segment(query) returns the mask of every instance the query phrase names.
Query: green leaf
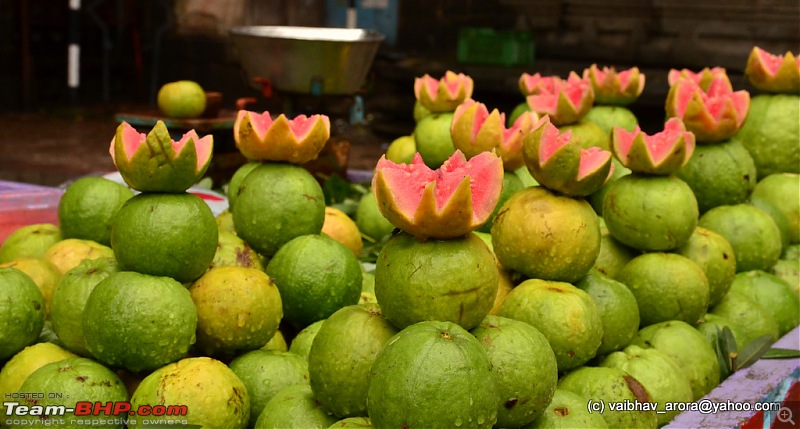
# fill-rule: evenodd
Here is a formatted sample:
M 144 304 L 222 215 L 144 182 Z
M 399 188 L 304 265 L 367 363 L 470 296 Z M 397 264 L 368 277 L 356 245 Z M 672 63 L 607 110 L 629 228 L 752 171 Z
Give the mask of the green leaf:
M 734 336 L 731 330 L 727 326 L 723 326 L 721 331 L 723 343 L 725 344 L 726 350 L 731 351 L 738 351 L 738 346 Z
M 717 342 L 718 358 L 722 367 L 725 369 L 726 377 L 735 371 L 735 367 L 734 362 L 738 353 L 738 347 L 732 332 L 726 325 L 717 329 Z
M 325 197 L 326 205 L 330 206 L 343 203 L 349 200 L 359 201 L 361 196 L 368 192 L 368 188 L 361 184 L 355 184 L 351 183 L 336 173 L 328 177 L 323 177 L 323 193 Z
M 735 370 L 737 370 L 748 367 L 757 361 L 769 348 L 773 341 L 772 337 L 769 335 L 765 335 L 756 338 L 749 343 L 743 346 L 738 356 L 735 361 Z
M 800 350 L 787 349 L 781 348 L 770 348 L 760 357 L 763 359 L 779 359 L 796 358 L 800 357 Z
M 393 235 L 389 234 L 378 241 L 368 236 L 362 234 L 362 238 L 364 245 L 358 259 L 362 262 L 369 262 L 374 263 L 377 259 L 377 258 L 385 244 L 389 241 Z
M 349 216 L 354 219 L 359 205 L 359 201 L 352 198 L 348 198 L 343 201 L 339 203 L 335 203 L 330 206 L 340 210 Z
M 720 382 L 725 380 L 726 378 L 730 376 L 731 372 L 730 362 L 729 355 L 724 353 L 721 350 L 720 339 L 721 335 L 722 335 L 718 327 L 716 337 L 717 341 L 714 345 L 714 350 L 717 356 L 720 376 Z

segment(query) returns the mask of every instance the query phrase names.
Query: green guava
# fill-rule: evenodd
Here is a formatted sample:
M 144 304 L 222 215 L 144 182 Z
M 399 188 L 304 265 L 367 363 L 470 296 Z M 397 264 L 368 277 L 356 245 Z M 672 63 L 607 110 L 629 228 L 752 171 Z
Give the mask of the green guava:
M 771 273 L 779 277 L 787 283 L 796 295 L 800 296 L 800 264 L 798 261 L 785 259 L 779 259 L 777 263 L 772 267 Z
M 284 352 L 288 352 L 288 345 L 284 336 L 280 330 L 277 330 L 273 336 L 260 350 L 272 350 Z
M 138 194 L 130 199 L 119 209 L 112 224 L 111 239 L 113 254 L 122 270 L 157 276 L 171 277 L 182 283 L 192 282 L 201 276 L 208 268 L 214 258 L 218 242 L 218 230 L 215 218 L 210 208 L 199 196 L 189 193 L 174 194 L 147 192 Z
M 98 361 L 114 368 L 122 367 L 134 371 L 154 370 L 184 357 L 196 340 L 197 312 L 189 292 L 173 278 L 152 276 L 129 271 L 120 271 L 111 274 L 103 280 L 96 284 L 85 303 L 81 322 L 87 349 Z
M 45 365 L 52 362 L 57 362 L 65 359 L 79 357 L 57 345 L 47 342 L 40 342 L 24 348 L 5 363 L 0 371 L 0 398 L 4 398 L 4 401 L 0 403 L 0 410 L 3 416 L 8 416 L 3 402 L 15 399 L 11 394 L 24 391 L 19 389 L 28 376 L 36 370 Z
M 219 233 L 228 232 L 235 233 L 235 228 L 233 222 L 233 217 L 232 213 L 228 208 L 215 217 Z
M 622 270 L 617 279 L 629 288 L 637 300 L 642 327 L 661 322 L 679 320 L 694 325 L 707 312 L 709 300 L 709 285 L 705 275 L 700 267 L 690 259 L 674 253 L 653 252 L 643 254 L 630 261 Z
M 371 303 L 377 303 L 377 299 L 375 296 L 375 283 L 374 272 L 370 272 L 362 271 L 362 286 L 361 297 L 358 304 Z
M 800 173 L 800 144 L 797 137 L 800 133 L 800 123 L 797 119 L 800 115 L 800 96 L 793 94 L 760 94 L 751 98 L 749 112 L 746 120 L 739 131 L 732 139 L 739 140 L 751 154 L 756 166 L 759 180 L 775 173 Z
M 544 335 L 535 328 L 524 322 L 497 316 L 487 316 L 478 326 L 471 331 L 485 350 L 491 363 L 496 380 L 500 399 L 497 405 L 497 427 L 519 427 L 531 422 L 541 415 L 552 399 L 557 384 L 558 374 L 556 359 Z
M 785 247 L 791 244 L 800 243 L 800 198 L 796 197 L 800 194 L 800 175 L 789 173 L 771 175 L 763 178 L 757 183 L 750 196 L 750 203 L 765 211 L 780 225 L 786 225 L 782 229 L 782 234 L 785 238 L 783 243 Z
M 203 113 L 206 107 L 206 95 L 204 89 L 197 82 L 189 80 L 180 80 L 163 84 L 160 88 L 157 95 L 157 104 L 160 112 L 169 118 L 186 119 L 197 118 Z
M 667 402 L 692 402 L 693 394 L 689 381 L 673 359 L 656 349 L 647 349 L 634 345 L 630 345 L 621 351 L 613 352 L 604 358 L 599 366 L 621 369 L 632 376 L 643 385 L 656 405 L 658 425 L 663 426 L 674 418 L 680 411 L 666 411 Z
M 657 428 L 657 415 L 654 409 L 647 409 L 641 408 L 635 409 L 613 410 L 607 405 L 611 403 L 643 404 L 647 402 L 652 402 L 652 397 L 641 383 L 634 377 L 621 369 L 604 367 L 589 367 L 585 366 L 577 369 L 560 378 L 558 385 L 559 389 L 567 390 L 595 401 L 603 401 L 605 407 L 600 413 L 609 428 Z
M 623 176 L 629 175 L 633 172 L 623 165 L 616 158 L 612 158 L 612 162 L 614 166 L 611 176 L 599 189 L 588 196 L 587 199 L 599 217 L 603 215 L 603 204 L 605 197 L 609 190 L 613 182 Z
M 393 237 L 383 248 L 376 262 L 375 271 L 375 294 L 384 317 L 401 329 L 418 322 L 426 320 L 448 321 L 459 324 L 465 329 L 472 329 L 484 319 L 491 309 L 497 293 L 499 275 L 494 255 L 479 237 L 472 233 L 462 237 L 448 240 L 429 240 L 421 242 L 409 234 L 402 233 Z
M 218 243 L 214 258 L 209 266 L 209 270 L 222 267 L 237 267 L 257 269 L 263 271 L 264 266 L 258 254 L 243 240 L 237 236 L 234 232 L 220 231 L 218 237 Z
M 638 124 L 637 118 L 629 108 L 623 106 L 605 105 L 594 105 L 583 118 L 584 121 L 590 121 L 598 125 L 610 137 L 613 127 L 618 126 L 632 133 Z
M 84 357 L 93 357 L 87 348 L 82 325 L 83 310 L 90 295 L 96 285 L 114 273 L 120 271 L 113 257 L 96 259 L 85 260 L 64 275 L 58 285 L 53 295 L 51 306 L 50 318 L 52 322 L 54 331 L 65 348 Z
M 710 145 L 697 145 L 689 161 L 674 174 L 685 182 L 695 195 L 700 213 L 704 213 L 717 206 L 744 203 L 756 185 L 756 167 L 750 154 L 738 140 L 730 140 Z
M 416 123 L 421 120 L 425 117 L 430 115 L 431 111 L 424 106 L 417 100 L 414 104 L 413 111 L 413 117 Z
M 396 227 L 384 217 L 378 206 L 374 194 L 370 191 L 361 197 L 356 213 L 356 224 L 363 235 L 375 242 L 379 242 L 392 233 Z
M 415 140 L 417 153 L 419 152 L 425 164 L 432 169 L 438 169 L 446 160 L 452 156 L 455 151 L 455 147 L 450 134 L 450 128 L 453 117 L 453 113 L 434 113 L 424 117 L 416 123 L 413 134 Z
M 522 428 L 527 429 L 607 429 L 608 425 L 600 413 L 593 413 L 589 411 L 588 406 L 589 400 L 582 396 L 570 391 L 559 388 L 556 388 L 552 400 L 542 415 L 531 423 Z
M 20 392 L 37 392 L 46 393 L 45 398 L 28 398 L 22 401 L 22 405 L 38 405 L 46 408 L 52 406 L 63 406 L 74 411 L 60 415 L 36 415 L 14 416 L 21 424 L 10 426 L 14 428 L 29 427 L 35 425 L 47 426 L 51 425 L 71 429 L 94 427 L 122 429 L 123 425 L 114 421 L 113 417 L 106 415 L 76 415 L 76 402 L 85 402 L 105 404 L 127 401 L 129 397 L 126 387 L 117 374 L 106 367 L 88 358 L 75 357 L 48 363 L 31 373 L 20 386 Z M 47 395 L 52 392 L 59 395 Z
M 325 320 L 325 319 L 314 322 L 302 329 L 291 341 L 289 347 L 289 351 L 298 354 L 307 360 L 315 337 Z
M 495 218 L 491 232 L 494 251 L 503 267 L 520 273 L 529 278 L 570 282 L 579 280 L 592 268 L 600 251 L 600 229 L 596 214 L 586 200 L 564 197 L 543 187 L 529 187 L 517 192 L 503 205 Z
M 328 317 L 342 307 L 359 303 L 362 285 L 362 269 L 359 261 L 349 248 L 325 234 L 309 234 L 294 238 L 280 248 L 271 259 L 266 268 L 266 272 L 278 288 L 283 306 L 283 316 L 286 321 L 297 327 L 304 327 L 314 322 Z
M 240 355 L 230 362 L 229 367 L 243 383 L 247 389 L 250 401 L 250 408 L 249 425 L 254 426 L 266 403 L 282 390 L 288 387 L 296 385 L 308 385 L 309 381 L 308 363 L 302 356 L 289 352 L 255 350 Z
M 263 347 L 276 333 L 283 316 L 282 298 L 279 291 L 272 279 L 261 270 L 234 266 L 217 268 L 209 271 L 193 283 L 188 289 L 197 313 L 197 330 L 195 346 L 207 356 L 233 356 Z
M 800 298 L 784 280 L 772 274 L 757 270 L 737 274 L 730 289 L 746 296 L 770 311 L 770 314 L 776 322 L 778 329 L 778 336 L 782 336 L 800 324 Z
M 324 411 L 315 397 L 310 386 L 305 384 L 301 384 L 284 388 L 265 404 L 253 428 L 258 429 L 308 428 L 326 428 L 337 422 L 337 418 Z
M 681 180 L 673 176 L 649 176 L 637 174 L 630 174 L 613 181 L 603 201 L 603 217 L 610 233 L 614 238 L 631 247 L 645 251 L 664 251 L 677 248 L 688 241 L 697 224 L 699 215 L 697 202 L 689 186 Z
M 484 350 L 476 338 L 457 324 L 440 321 L 424 321 L 405 328 L 388 342 L 375 361 L 370 371 L 370 381 L 367 400 L 368 413 L 374 427 L 417 428 L 461 427 L 492 428 L 497 419 L 497 405 L 500 399 L 491 363 Z
M 4 263 L 0 263 L 0 268 L 7 267 L 15 268 L 23 272 L 32 279 L 44 297 L 46 313 L 46 319 L 48 321 L 52 299 L 56 288 L 63 276 L 59 268 L 44 258 L 38 257 L 19 257 Z
M 680 321 L 669 321 L 654 324 L 640 329 L 630 344 L 645 348 L 655 348 L 673 359 L 689 381 L 693 394 L 693 401 L 701 398 L 720 383 L 720 373 L 719 362 L 715 351 L 709 344 L 704 335 L 687 323 Z
M 110 245 L 110 236 L 112 221 L 117 212 L 124 203 L 133 196 L 133 192 L 127 185 L 121 184 L 101 176 L 86 176 L 78 179 L 68 185 L 59 202 L 58 209 L 59 225 L 64 238 L 75 238 L 95 241 L 106 246 Z
M 771 309 L 766 308 L 746 295 L 739 292 L 730 290 L 717 305 L 711 308 L 709 312 L 729 320 L 739 333 L 735 338 L 740 348 L 761 336 L 769 336 L 772 342 L 779 338 L 779 331 L 777 323 L 771 313 Z
M 699 220 L 698 225 L 721 235 L 731 244 L 736 262 L 736 271 L 741 272 L 755 270 L 769 271 L 781 256 L 782 244 L 780 231 L 772 218 L 764 211 L 748 204 L 738 204 L 736 205 L 718 206 L 705 213 Z
M 631 248 L 623 244 L 611 236 L 603 218 L 598 218 L 600 226 L 601 238 L 600 252 L 593 267 L 596 270 L 613 279 L 617 277 L 624 266 L 640 253 L 639 251 Z
M 322 189 L 317 180 L 310 172 L 301 166 L 275 162 L 261 164 L 244 177 L 240 186 L 233 210 L 233 216 L 236 233 L 258 253 L 271 257 L 277 252 L 279 248 L 293 239 L 302 235 L 321 233 L 325 215 L 325 199 Z
M 556 357 L 559 372 L 564 372 L 582 365 L 594 357 L 601 343 L 603 335 L 603 326 L 601 314 L 596 303 L 588 293 L 568 283 L 535 279 L 529 279 L 516 286 L 506 297 L 499 309 L 498 315 L 528 323 L 540 331 L 547 339 Z
M 715 306 L 729 290 L 736 274 L 736 262 L 733 249 L 729 242 L 722 236 L 710 230 L 701 227 L 697 227 L 687 243 L 675 250 L 675 252 L 692 260 L 702 269 L 708 281 L 709 287 L 709 306 Z
M 245 178 L 254 170 L 262 164 L 260 161 L 249 161 L 238 168 L 231 177 L 230 181 L 229 181 L 226 194 L 228 199 L 229 211 L 231 214 L 234 210 L 235 202 L 241 190 L 241 185 Z
M 350 417 L 338 421 L 329 427 L 329 429 L 368 429 L 373 427 L 368 417 Z
M 638 331 L 640 322 L 639 308 L 634 294 L 624 284 L 609 277 L 596 270 L 590 270 L 586 277 L 575 284 L 579 288 L 589 294 L 595 302 L 599 310 L 602 322 L 603 333 L 600 346 L 596 353 L 598 357 L 621 349 L 629 344 Z
M 387 159 L 393 162 L 406 164 L 411 163 L 416 152 L 416 143 L 413 135 L 404 135 L 406 136 L 401 136 L 393 140 L 388 146 L 385 154 Z
M 35 342 L 44 325 L 45 315 L 45 300 L 38 288 L 28 275 L 18 269 L 6 267 L 0 269 L 0 297 L 0 361 L 4 361 Z
M 244 429 L 248 425 L 250 410 L 250 396 L 245 385 L 231 369 L 220 361 L 207 357 L 195 357 L 183 359 L 161 367 L 146 376 L 137 387 L 130 401 L 133 410 L 143 405 L 185 406 L 185 414 L 178 416 L 162 416 L 158 418 L 175 424 L 185 420 L 191 425 L 198 425 L 209 428 L 230 429 Z M 130 428 L 146 427 L 139 418 L 134 425 L 129 423 Z
M 308 358 L 310 382 L 315 397 L 323 409 L 340 418 L 362 416 L 367 414 L 367 397 L 369 382 L 369 371 L 376 358 L 388 340 L 399 331 L 382 316 L 380 307 L 376 304 L 345 306 L 326 319 L 314 339 Z
M 57 242 L 62 240 L 63 237 L 59 226 L 47 223 L 28 225 L 18 228 L 8 235 L 0 245 L 0 263 L 4 263 L 16 258 L 23 257 L 42 257 L 47 249 Z

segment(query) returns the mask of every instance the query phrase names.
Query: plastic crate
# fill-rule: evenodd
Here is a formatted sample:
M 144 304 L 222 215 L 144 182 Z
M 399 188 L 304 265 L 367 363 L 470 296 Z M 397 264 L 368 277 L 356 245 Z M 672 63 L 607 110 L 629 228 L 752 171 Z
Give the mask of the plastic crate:
M 64 190 L 55 188 L 0 180 L 0 244 L 2 244 L 8 236 L 17 229 L 27 225 L 43 223 L 58 224 L 58 205 Z
M 534 37 L 529 32 L 515 31 L 496 31 L 490 28 L 464 28 L 459 31 L 457 54 L 457 59 L 460 63 L 473 64 L 507 66 L 525 66 L 534 64 L 535 50 Z

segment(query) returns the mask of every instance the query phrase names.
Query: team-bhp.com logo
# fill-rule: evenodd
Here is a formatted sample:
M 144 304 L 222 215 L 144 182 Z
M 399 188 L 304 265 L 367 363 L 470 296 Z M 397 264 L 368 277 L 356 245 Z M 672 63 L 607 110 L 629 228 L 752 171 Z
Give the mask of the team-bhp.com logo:
M 171 427 L 192 428 L 200 428 L 200 425 L 189 425 L 187 420 L 181 417 L 188 415 L 188 407 L 184 405 L 142 405 L 134 408 L 129 402 L 100 402 L 78 401 L 73 408 L 62 405 L 31 405 L 13 401 L 6 401 L 2 403 L 6 410 L 6 424 L 14 424 L 14 418 L 23 418 L 36 417 L 40 425 L 49 425 L 70 424 L 75 425 L 86 424 L 90 425 L 98 423 L 98 418 L 107 418 L 106 423 L 120 424 L 167 425 Z

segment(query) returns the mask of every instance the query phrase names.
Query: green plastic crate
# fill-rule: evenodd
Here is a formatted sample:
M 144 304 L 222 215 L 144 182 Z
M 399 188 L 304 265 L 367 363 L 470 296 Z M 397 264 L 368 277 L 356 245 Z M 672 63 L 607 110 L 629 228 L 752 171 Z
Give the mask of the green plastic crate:
M 468 28 L 459 30 L 457 53 L 457 59 L 460 63 L 469 64 L 495 65 L 504 66 L 526 66 L 534 63 L 535 47 L 534 38 L 530 33 L 521 31 L 499 31 L 489 28 Z

